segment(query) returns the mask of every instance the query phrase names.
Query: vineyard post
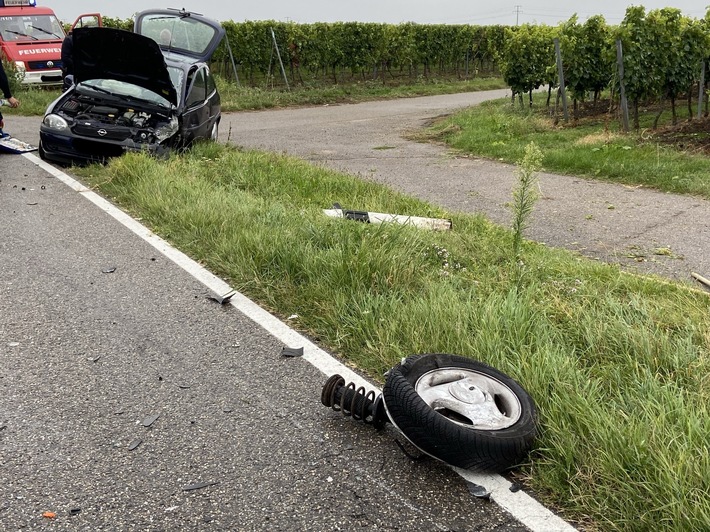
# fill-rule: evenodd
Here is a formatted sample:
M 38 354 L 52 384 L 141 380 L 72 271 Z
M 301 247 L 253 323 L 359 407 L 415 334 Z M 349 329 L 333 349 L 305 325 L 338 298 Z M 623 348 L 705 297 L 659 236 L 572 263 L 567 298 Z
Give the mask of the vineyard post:
M 560 47 L 560 42 L 559 38 L 555 38 L 554 42 L 556 58 L 558 72 L 559 82 L 559 89 L 561 94 L 562 100 L 563 110 L 563 114 L 565 122 L 568 122 L 569 118 L 567 103 L 566 90 L 565 85 L 563 64 L 562 59 Z
M 286 85 L 287 90 L 290 91 L 290 87 L 289 84 L 284 67 L 278 46 L 273 28 L 270 28 L 274 47 L 277 55 L 278 60 L 280 64 L 280 68 Z
M 229 52 L 229 58 L 230 58 L 234 73 L 236 81 L 238 87 L 241 87 L 238 74 L 237 68 L 229 41 L 227 32 L 226 34 L 225 32 L 225 36 L 227 48 Z
M 698 107 L 697 114 L 697 118 L 700 119 L 702 112 L 702 107 L 704 92 L 705 84 L 706 64 L 705 60 L 702 61 L 701 72 L 699 82 Z
M 619 75 L 620 95 L 620 105 L 622 112 L 622 116 L 624 132 L 628 134 L 629 130 L 628 103 L 626 97 L 624 81 L 623 52 L 621 39 L 616 39 L 617 59 Z

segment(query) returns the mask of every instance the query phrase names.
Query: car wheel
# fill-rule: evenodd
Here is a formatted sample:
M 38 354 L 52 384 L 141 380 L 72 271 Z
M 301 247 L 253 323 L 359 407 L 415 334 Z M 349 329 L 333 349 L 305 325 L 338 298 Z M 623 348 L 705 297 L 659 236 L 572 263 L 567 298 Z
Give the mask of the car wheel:
M 214 142 L 218 142 L 218 136 L 219 122 L 215 121 L 212 128 L 210 136 L 210 140 Z
M 425 453 L 454 466 L 475 471 L 500 472 L 522 463 L 536 438 L 536 410 L 533 400 L 519 384 L 503 373 L 485 364 L 460 356 L 445 354 L 427 354 L 408 357 L 390 371 L 383 389 L 384 404 L 389 418 L 411 443 Z

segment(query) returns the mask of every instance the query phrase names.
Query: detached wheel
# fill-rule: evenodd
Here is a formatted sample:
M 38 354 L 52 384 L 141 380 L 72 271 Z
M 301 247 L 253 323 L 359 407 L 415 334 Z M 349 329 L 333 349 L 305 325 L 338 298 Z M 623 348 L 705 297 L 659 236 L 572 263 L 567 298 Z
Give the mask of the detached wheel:
M 409 357 L 390 371 L 383 389 L 383 399 L 389 418 L 411 443 L 427 454 L 454 466 L 475 471 L 500 472 L 519 464 L 524 460 L 536 437 L 536 409 L 533 400 L 518 383 L 503 373 L 485 364 L 460 356 L 445 354 L 428 354 Z

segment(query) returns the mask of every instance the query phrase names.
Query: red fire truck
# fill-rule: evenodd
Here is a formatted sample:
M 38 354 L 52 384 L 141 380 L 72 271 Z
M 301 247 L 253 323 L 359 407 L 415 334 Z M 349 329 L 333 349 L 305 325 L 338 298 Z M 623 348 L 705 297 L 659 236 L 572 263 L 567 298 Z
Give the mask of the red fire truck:
M 50 8 L 37 6 L 35 0 L 0 0 L 0 55 L 15 66 L 18 77 L 22 78 L 22 83 L 43 84 L 59 84 L 62 80 L 60 52 L 65 35 L 62 25 Z M 87 25 L 101 25 L 101 16 L 97 14 L 82 15 L 75 21 L 74 26 Z

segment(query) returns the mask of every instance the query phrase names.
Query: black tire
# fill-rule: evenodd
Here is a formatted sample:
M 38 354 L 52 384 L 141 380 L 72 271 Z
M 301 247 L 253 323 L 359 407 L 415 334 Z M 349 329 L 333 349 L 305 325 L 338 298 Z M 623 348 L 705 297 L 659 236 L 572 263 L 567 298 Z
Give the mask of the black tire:
M 503 373 L 485 364 L 464 357 L 447 354 L 427 354 L 408 357 L 390 371 L 383 389 L 384 404 L 389 418 L 411 443 L 427 454 L 454 466 L 474 471 L 501 472 L 522 463 L 531 448 L 537 433 L 536 425 L 537 415 L 533 400 L 519 384 Z M 487 418 L 478 423 L 438 404 L 450 400 L 467 408 L 475 401 L 459 400 L 457 396 L 470 393 L 486 399 L 472 407 L 492 410 L 491 421 Z M 454 391 L 457 395 L 452 398 L 431 401 L 432 392 L 441 396 Z M 431 405 L 421 396 L 417 389 L 427 397 Z M 494 392 L 486 392 L 487 387 Z M 491 399 L 495 407 L 491 407 Z

